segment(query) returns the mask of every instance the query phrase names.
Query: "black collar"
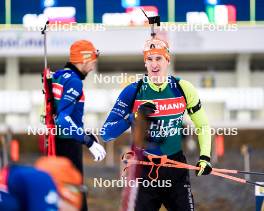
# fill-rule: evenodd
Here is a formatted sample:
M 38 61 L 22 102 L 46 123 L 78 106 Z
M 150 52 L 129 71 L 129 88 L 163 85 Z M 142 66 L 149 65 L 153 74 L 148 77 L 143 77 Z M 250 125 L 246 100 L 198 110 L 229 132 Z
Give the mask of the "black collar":
M 67 62 L 65 66 L 64 67 L 64 68 L 68 68 L 72 70 L 79 76 L 81 80 L 84 80 L 86 76 L 87 75 L 85 75 L 81 72 L 80 71 L 75 65 L 69 62 Z

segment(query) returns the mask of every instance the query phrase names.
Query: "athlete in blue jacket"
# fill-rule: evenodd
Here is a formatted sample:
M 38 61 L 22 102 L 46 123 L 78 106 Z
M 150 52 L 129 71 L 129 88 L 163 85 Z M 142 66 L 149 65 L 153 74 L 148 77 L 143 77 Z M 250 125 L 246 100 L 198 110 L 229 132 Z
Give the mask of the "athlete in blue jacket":
M 7 211 L 34 211 L 38 210 L 41 211 L 59 211 L 59 197 L 56 186 L 54 182 L 50 176 L 45 172 L 35 169 L 37 168 L 18 165 L 11 165 L 3 170 L 1 176 L 6 181 L 1 181 L 0 194 L 0 210 Z
M 42 157 L 37 160 L 34 167 L 32 166 L 27 166 L 19 164 L 12 164 L 7 166 L 0 170 L 0 211 L 57 211 L 61 210 L 66 211 L 68 210 L 73 211 L 79 211 L 82 205 L 82 195 L 81 193 L 82 177 L 80 173 L 67 158 L 50 156 L 51 157 Z
M 103 147 L 98 143 L 98 139 L 94 133 L 85 131 L 83 127 L 84 103 L 85 99 L 82 81 L 90 71 L 94 70 L 97 60 L 98 52 L 90 41 L 83 40 L 74 42 L 70 49 L 70 62 L 67 63 L 64 69 L 55 72 L 52 78 L 52 90 L 54 98 L 54 105 L 56 117 L 55 118 L 55 123 L 58 129 L 56 136 L 56 154 L 60 156 L 64 156 L 70 159 L 81 173 L 83 174 L 83 169 L 82 158 L 83 154 L 82 149 L 82 145 L 87 146 L 94 157 L 94 161 L 100 161 L 104 159 L 106 153 Z M 87 208 L 82 209 L 86 210 Z

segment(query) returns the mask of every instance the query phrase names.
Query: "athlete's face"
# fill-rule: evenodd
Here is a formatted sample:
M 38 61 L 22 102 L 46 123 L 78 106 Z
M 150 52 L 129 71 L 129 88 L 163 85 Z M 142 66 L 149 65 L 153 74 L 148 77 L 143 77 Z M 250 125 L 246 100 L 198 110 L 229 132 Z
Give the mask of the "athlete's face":
M 82 66 L 81 71 L 85 74 L 87 74 L 92 71 L 95 70 L 96 65 L 97 61 L 98 60 L 92 60 L 94 61 L 85 62 Z
M 168 59 L 167 61 L 163 55 L 155 54 L 154 54 L 148 56 L 145 62 L 145 67 L 147 68 L 147 72 L 149 77 L 153 83 L 157 84 L 161 84 L 165 81 L 166 81 L 168 74 L 168 68 L 169 64 Z

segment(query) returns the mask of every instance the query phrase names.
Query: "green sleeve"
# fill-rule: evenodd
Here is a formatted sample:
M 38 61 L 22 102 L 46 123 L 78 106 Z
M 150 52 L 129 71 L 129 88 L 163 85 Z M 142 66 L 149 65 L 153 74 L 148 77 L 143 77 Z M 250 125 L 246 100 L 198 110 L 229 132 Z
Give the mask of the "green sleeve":
M 195 126 L 198 132 L 198 140 L 200 148 L 200 155 L 204 155 L 210 157 L 211 153 L 211 141 L 210 128 L 207 117 L 203 108 L 203 106 L 201 109 L 193 114 L 189 115 Z M 182 88 L 186 98 L 187 108 L 190 108 L 196 106 L 199 101 L 199 97 L 197 92 L 194 86 L 189 82 L 185 80 L 180 80 L 179 84 Z

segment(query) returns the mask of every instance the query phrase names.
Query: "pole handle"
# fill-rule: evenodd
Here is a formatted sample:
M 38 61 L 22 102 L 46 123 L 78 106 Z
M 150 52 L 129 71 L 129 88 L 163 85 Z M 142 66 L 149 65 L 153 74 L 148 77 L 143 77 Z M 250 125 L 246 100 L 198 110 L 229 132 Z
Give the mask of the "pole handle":
M 46 21 L 45 25 L 44 26 L 41 31 L 41 35 L 42 33 L 44 35 L 46 31 L 47 27 L 49 23 L 49 21 Z

